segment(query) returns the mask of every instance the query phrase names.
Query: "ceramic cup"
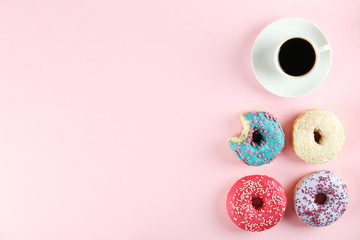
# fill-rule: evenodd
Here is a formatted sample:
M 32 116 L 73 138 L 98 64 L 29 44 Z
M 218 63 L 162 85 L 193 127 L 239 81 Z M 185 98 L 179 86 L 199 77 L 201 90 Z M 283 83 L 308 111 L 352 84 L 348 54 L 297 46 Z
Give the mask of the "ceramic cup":
M 309 75 L 317 69 L 320 59 L 321 53 L 330 50 L 329 43 L 318 47 L 309 37 L 303 36 L 291 36 L 284 39 L 280 42 L 274 51 L 273 58 L 273 63 L 278 72 L 284 76 L 296 78 L 300 78 Z M 310 52 L 308 55 L 302 53 L 305 51 L 298 50 L 299 46 L 304 48 L 313 53 L 312 57 Z M 291 73 L 290 69 L 294 69 L 300 71 L 300 74 L 299 72 L 295 74 Z M 281 61 L 281 55 L 283 55 L 285 54 L 287 58 L 284 59 L 284 56 Z M 281 53 L 281 51 L 285 52 L 284 48 L 289 49 L 286 53 Z M 290 42 L 297 42 L 297 45 L 292 44 Z M 288 63 L 286 59 L 292 59 Z M 302 60 L 298 61 L 297 58 Z M 307 66 L 301 66 L 305 64 Z M 287 68 L 283 66 L 288 66 Z

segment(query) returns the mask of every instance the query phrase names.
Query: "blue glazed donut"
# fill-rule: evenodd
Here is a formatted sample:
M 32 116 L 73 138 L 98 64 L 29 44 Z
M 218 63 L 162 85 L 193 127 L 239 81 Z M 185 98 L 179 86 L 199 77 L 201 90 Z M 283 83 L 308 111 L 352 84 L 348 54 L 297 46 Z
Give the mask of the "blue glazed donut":
M 239 137 L 232 137 L 228 139 L 229 144 L 232 150 L 238 157 L 242 161 L 251 166 L 260 166 L 268 163 L 275 159 L 281 152 L 284 146 L 285 136 L 280 124 L 274 116 L 268 112 L 260 111 L 255 112 L 248 112 L 239 116 L 243 125 L 243 129 Z

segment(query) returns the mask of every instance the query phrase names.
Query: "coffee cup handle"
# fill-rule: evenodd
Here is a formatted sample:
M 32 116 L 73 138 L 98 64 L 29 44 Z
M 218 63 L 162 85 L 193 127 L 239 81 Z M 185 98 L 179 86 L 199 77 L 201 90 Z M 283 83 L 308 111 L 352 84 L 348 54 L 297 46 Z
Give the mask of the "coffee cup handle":
M 318 51 L 319 53 L 324 52 L 330 50 L 330 48 L 329 44 L 325 44 L 327 45 L 324 45 L 320 47 L 318 47 Z

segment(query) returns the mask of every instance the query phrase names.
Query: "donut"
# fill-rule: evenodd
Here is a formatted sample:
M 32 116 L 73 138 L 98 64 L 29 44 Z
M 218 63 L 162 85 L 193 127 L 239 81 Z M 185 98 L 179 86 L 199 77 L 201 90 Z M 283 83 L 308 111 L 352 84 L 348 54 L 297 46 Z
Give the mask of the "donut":
M 315 227 L 327 226 L 338 220 L 346 210 L 349 198 L 347 187 L 340 177 L 331 172 L 326 170 L 322 170 L 311 173 L 302 178 L 295 187 L 294 192 L 294 206 L 297 214 L 300 219 L 310 226 L 317 226 Z
M 256 232 L 263 231 L 276 225 L 282 218 L 286 209 L 287 203 L 287 197 L 284 189 L 277 181 L 270 177 L 263 175 L 251 175 L 239 179 L 231 188 L 227 196 L 227 212 L 232 221 L 239 227 L 247 231 Z
M 262 111 L 255 111 L 251 112 L 248 112 L 239 116 L 242 122 L 243 128 L 240 136 L 232 137 L 228 139 L 230 147 L 236 156 L 246 164 L 252 166 L 260 166 L 268 163 L 274 160 L 279 155 L 283 148 L 285 139 L 284 133 L 277 119 L 271 113 Z
M 341 152 L 344 142 L 344 132 L 342 124 L 334 114 L 328 111 L 321 109 L 311 109 L 304 112 L 297 117 L 293 124 L 291 132 L 291 137 L 293 148 L 297 156 L 303 160 L 310 163 L 324 163 L 333 160 Z

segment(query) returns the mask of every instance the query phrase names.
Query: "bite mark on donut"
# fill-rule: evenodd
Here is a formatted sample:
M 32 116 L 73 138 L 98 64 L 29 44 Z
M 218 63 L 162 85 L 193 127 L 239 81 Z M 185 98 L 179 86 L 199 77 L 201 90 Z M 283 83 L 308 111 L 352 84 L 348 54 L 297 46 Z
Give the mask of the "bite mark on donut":
M 250 132 L 250 124 L 252 123 L 247 120 L 241 115 L 239 117 L 241 121 L 243 128 L 241 132 L 240 136 L 237 136 L 229 138 L 229 141 L 233 143 L 242 143 L 242 142 L 247 145 L 247 143 L 243 141 L 246 139 L 247 139 Z

